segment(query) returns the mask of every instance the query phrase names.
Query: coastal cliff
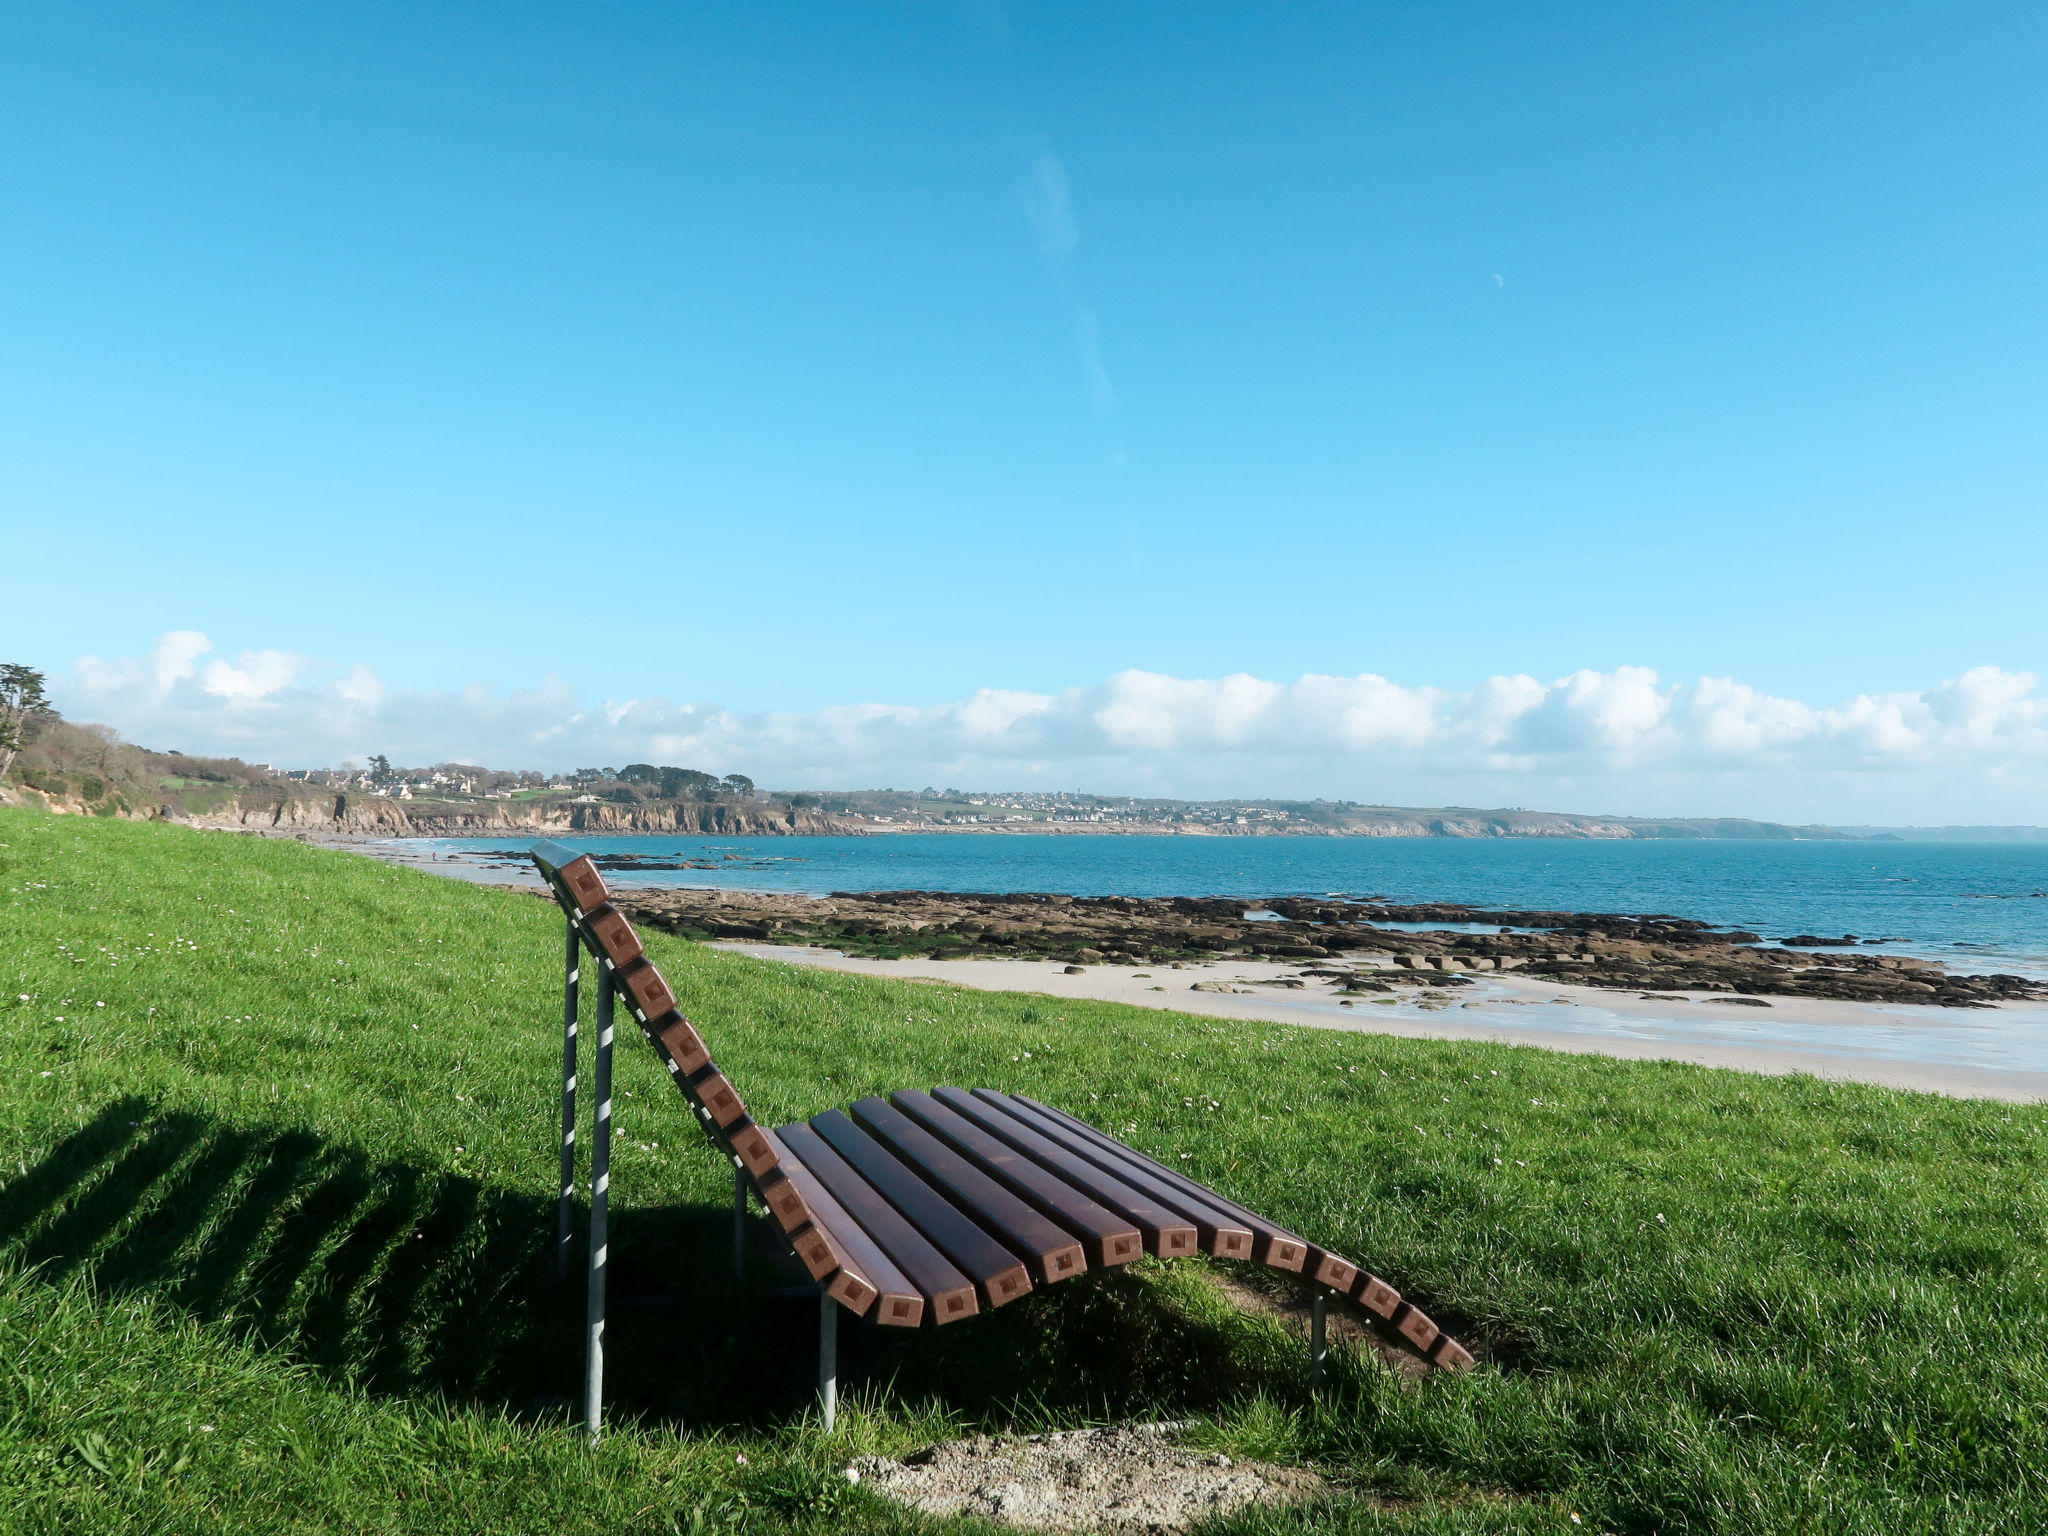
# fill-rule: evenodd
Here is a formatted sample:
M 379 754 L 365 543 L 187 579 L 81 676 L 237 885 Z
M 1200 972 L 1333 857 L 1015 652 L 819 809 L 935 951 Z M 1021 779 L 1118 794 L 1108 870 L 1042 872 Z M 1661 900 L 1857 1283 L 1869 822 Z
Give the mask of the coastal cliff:
M 259 791 L 237 796 L 233 804 L 191 819 L 194 825 L 253 830 L 300 831 L 368 837 L 523 836 L 550 834 L 694 834 L 743 837 L 844 834 L 852 829 L 817 811 L 764 802 L 718 801 L 643 802 L 635 805 L 562 802 L 409 803 L 382 797 L 357 794 L 278 794 Z

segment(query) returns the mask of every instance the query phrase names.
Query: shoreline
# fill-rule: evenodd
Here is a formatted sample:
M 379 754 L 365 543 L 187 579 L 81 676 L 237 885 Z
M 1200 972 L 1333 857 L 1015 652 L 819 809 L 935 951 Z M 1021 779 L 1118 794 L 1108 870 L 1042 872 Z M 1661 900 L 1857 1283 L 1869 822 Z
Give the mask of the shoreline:
M 1163 1011 L 1408 1038 L 1483 1041 L 1637 1060 L 1665 1060 L 1772 1075 L 1803 1074 L 1893 1088 L 2025 1103 L 2048 1100 L 2048 1072 L 1981 1062 L 1928 1060 L 1878 1051 L 1872 1031 L 1910 1031 L 1964 1039 L 1989 1032 L 1954 1018 L 1954 1011 L 1922 1004 L 1889 1005 L 1809 999 L 1772 999 L 1771 1012 L 1715 1003 L 1710 995 L 1685 1000 L 1702 1014 L 1692 1019 L 1673 1013 L 1673 1005 L 1611 990 L 1511 975 L 1479 982 L 1443 1003 L 1340 1001 L 1332 988 L 1274 986 L 1301 968 L 1278 961 L 1222 960 L 1196 968 L 1092 966 L 1076 977 L 1055 961 L 868 959 L 822 948 L 717 940 L 709 947 L 753 959 L 873 976 L 937 981 L 982 990 L 1112 1002 Z M 1193 991 L 1189 978 L 1246 987 L 1243 991 Z M 2039 1015 L 2048 1039 L 2048 1009 L 2000 1009 Z
M 1413 1038 L 1480 1040 L 1636 1060 L 1667 1060 L 1774 1075 L 1798 1073 L 1894 1088 L 2017 1102 L 2048 1101 L 2048 1008 L 2009 1003 L 1965 1011 L 1925 1004 L 1772 996 L 1767 1009 L 1714 1001 L 1715 994 L 1673 989 L 1652 1000 L 1632 991 L 1511 972 L 1466 978 L 1439 1003 L 1405 990 L 1388 999 L 1339 999 L 1335 981 L 1303 975 L 1303 960 L 1234 955 L 1207 961 L 1090 964 L 1076 977 L 1058 960 L 1023 958 L 867 958 L 823 946 L 712 939 L 711 948 L 779 963 L 1062 998 L 1081 997 L 1206 1016 Z M 468 883 L 539 892 L 543 884 L 531 870 L 433 854 L 394 840 L 311 834 L 303 840 Z M 2000 1036 L 2036 1024 L 2034 1051 L 1999 1051 Z M 1244 991 L 1191 991 L 1197 979 L 1246 987 Z

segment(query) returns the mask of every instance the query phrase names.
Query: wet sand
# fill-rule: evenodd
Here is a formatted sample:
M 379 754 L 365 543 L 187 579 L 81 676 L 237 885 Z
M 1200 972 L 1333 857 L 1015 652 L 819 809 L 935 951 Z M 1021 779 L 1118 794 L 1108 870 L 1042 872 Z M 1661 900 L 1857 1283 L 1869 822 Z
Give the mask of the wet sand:
M 1058 961 L 867 959 L 815 948 L 721 941 L 716 948 L 758 959 L 880 976 L 925 978 L 977 989 L 1085 998 L 1212 1016 L 1406 1037 L 1488 1041 L 1633 1059 L 1670 1060 L 1770 1074 L 1798 1074 L 1969 1097 L 2026 1102 L 2048 1100 L 2048 1010 L 2037 1006 L 1975 1010 L 1777 998 L 1766 1008 L 1712 1001 L 1713 994 L 1693 994 L 1680 1001 L 1506 975 L 1441 990 L 1445 1001 L 1421 1000 L 1407 987 L 1397 1000 L 1343 999 L 1332 984 L 1308 977 L 1300 989 L 1273 985 L 1284 978 L 1300 979 L 1300 962 L 1229 960 L 1187 967 L 1096 965 L 1070 976 Z M 1190 990 L 1196 982 L 1228 984 L 1232 992 Z

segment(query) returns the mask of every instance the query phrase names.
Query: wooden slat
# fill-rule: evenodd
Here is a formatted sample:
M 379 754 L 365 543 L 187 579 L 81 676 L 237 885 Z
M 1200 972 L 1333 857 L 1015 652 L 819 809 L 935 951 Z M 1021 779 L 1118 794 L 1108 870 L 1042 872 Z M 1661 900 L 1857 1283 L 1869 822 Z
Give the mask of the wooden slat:
M 659 1042 L 667 1052 L 677 1071 L 687 1076 L 693 1075 L 709 1063 L 708 1049 L 688 1020 L 679 1013 L 673 1013 L 649 1026 L 656 1032 Z
M 1100 1203 L 1043 1160 L 1002 1139 L 929 1094 L 914 1089 L 891 1093 L 891 1101 L 925 1128 L 950 1144 L 1055 1222 L 1085 1242 L 1090 1262 L 1102 1267 L 1129 1262 L 1145 1252 L 1145 1238 L 1132 1219 Z M 1048 1155 L 1073 1165 L 1081 1162 L 1045 1142 Z M 1191 1252 L 1195 1236 L 1192 1227 L 1185 1227 L 1185 1239 Z
M 870 1096 L 851 1106 L 853 1119 L 874 1138 L 890 1148 L 919 1177 L 997 1236 L 1004 1246 L 1024 1257 L 1036 1280 L 1047 1285 L 1085 1272 L 1086 1254 L 1074 1235 L 1029 1205 L 962 1154 L 883 1099 Z
M 1440 1330 L 1422 1311 L 1404 1302 L 1393 1320 L 1395 1328 L 1420 1351 L 1427 1354 L 1440 1337 Z
M 1385 1320 L 1390 1320 L 1403 1300 L 1400 1293 L 1389 1284 L 1375 1275 L 1363 1273 L 1353 1292 L 1354 1299 L 1367 1310 Z
M 657 968 L 645 960 L 617 972 L 617 979 L 629 1002 L 645 1022 L 657 1019 L 677 1008 L 677 1000 Z
M 721 1129 L 736 1122 L 745 1114 L 744 1104 L 728 1080 L 714 1068 L 691 1083 L 692 1090 Z
M 1137 1151 L 1073 1116 L 1020 1094 L 1016 1102 L 1071 1128 L 1078 1135 L 1117 1154 L 1193 1197 L 1203 1199 L 1252 1230 L 1258 1244 L 1251 1256 L 1270 1267 L 1297 1274 L 1307 1266 L 1310 1246 L 1307 1241 L 1213 1190 Z
M 614 967 L 623 968 L 642 956 L 644 952 L 640 939 L 627 918 L 614 906 L 608 904 L 585 916 L 584 931 Z
M 1148 1196 L 1143 1190 L 1112 1175 L 1068 1147 L 959 1088 L 943 1087 L 933 1090 L 931 1097 L 940 1105 L 1024 1153 L 1030 1159 L 1075 1186 L 1095 1202 L 1135 1225 L 1147 1251 L 1158 1257 L 1184 1257 L 1200 1251 L 1201 1231 L 1185 1214 Z M 1249 1247 L 1249 1232 L 1242 1237 Z
M 812 1214 L 802 1188 L 787 1177 L 787 1170 L 782 1165 L 780 1146 L 764 1128 L 756 1128 L 758 1134 L 763 1137 L 777 1157 L 777 1167 L 768 1179 L 757 1181 L 757 1192 L 786 1235 L 793 1234 L 812 1221 Z
M 885 1197 L 888 1203 L 977 1284 L 986 1303 L 993 1308 L 1019 1298 L 1031 1290 L 1030 1278 L 1018 1255 L 1010 1251 L 909 1169 L 840 1111 L 834 1110 L 812 1117 L 811 1128 Z
M 757 1181 L 771 1177 L 776 1165 L 776 1155 L 762 1128 L 748 1118 L 722 1128 L 732 1153 Z
M 974 1090 L 974 1096 L 988 1106 L 1053 1141 L 1137 1189 L 1196 1227 L 1202 1249 L 1221 1257 L 1251 1260 L 1256 1242 L 1253 1231 L 1224 1210 L 1154 1175 L 1149 1164 L 1141 1164 L 1124 1155 L 1119 1143 L 1106 1147 L 1079 1134 L 1060 1120 L 1040 1114 L 1008 1096 L 989 1090 Z
M 1146 1165 L 1177 1188 L 1198 1193 L 1222 1209 L 1259 1230 L 1260 1258 L 1274 1267 L 1301 1274 L 1358 1301 L 1367 1310 L 1390 1322 L 1403 1304 L 1399 1292 L 1383 1280 L 1364 1271 L 1343 1256 L 1276 1227 L 1257 1214 L 1187 1177 L 1152 1160 L 1070 1115 L 1019 1095 L 1016 1102 L 1037 1109 L 1100 1144 L 1118 1148 L 1133 1158 L 1142 1158 Z
M 1474 1358 L 1468 1350 L 1448 1334 L 1443 1334 L 1430 1352 L 1430 1358 L 1444 1370 L 1454 1372 L 1465 1370 L 1474 1366 Z
M 805 1123 L 778 1128 L 778 1142 L 790 1150 L 841 1208 L 883 1251 L 927 1301 L 931 1321 L 938 1326 L 977 1315 L 979 1309 L 975 1285 L 943 1255 Z
M 580 910 L 587 913 L 609 900 L 609 895 L 605 883 L 588 855 L 579 855 L 573 859 L 557 867 L 557 874 L 561 882 L 570 892 Z
M 802 1195 L 811 1224 L 824 1228 L 877 1292 L 873 1315 L 881 1325 L 916 1328 L 920 1324 L 925 1306 L 924 1297 L 888 1256 L 773 1133 L 764 1129 L 761 1133 L 772 1142 L 787 1183 Z
M 855 1265 L 840 1242 L 825 1228 L 812 1222 L 791 1236 L 791 1246 L 814 1280 L 857 1315 L 863 1314 L 876 1299 L 877 1289 Z

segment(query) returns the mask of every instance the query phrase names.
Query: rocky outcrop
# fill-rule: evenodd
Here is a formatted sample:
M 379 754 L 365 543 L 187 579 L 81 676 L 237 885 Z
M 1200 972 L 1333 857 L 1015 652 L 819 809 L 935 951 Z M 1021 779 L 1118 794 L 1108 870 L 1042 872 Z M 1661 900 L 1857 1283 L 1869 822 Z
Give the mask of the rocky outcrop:
M 712 890 L 632 891 L 614 897 L 637 920 L 693 937 L 827 945 L 860 955 L 1050 959 L 1068 962 L 1163 965 L 1227 955 L 1311 961 L 1322 968 L 1304 973 L 1353 982 L 1352 991 L 1384 990 L 1387 985 L 1459 985 L 1479 973 L 1509 971 L 1619 990 L 1772 995 L 1968 1007 L 2015 1000 L 2048 1000 L 2048 987 L 2018 976 L 1958 974 L 1933 961 L 1861 951 L 1813 953 L 1762 944 L 1758 936 L 1676 917 L 1481 909 L 1447 904 L 1409 905 L 1305 899 L 1071 897 L 1057 894 L 836 893 L 821 902 L 806 896 Z M 1375 925 L 1393 923 L 1486 924 L 1493 933 L 1391 930 Z M 1342 957 L 1363 955 L 1393 962 L 1349 971 Z

